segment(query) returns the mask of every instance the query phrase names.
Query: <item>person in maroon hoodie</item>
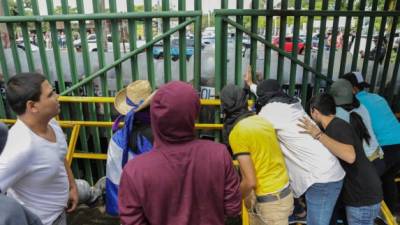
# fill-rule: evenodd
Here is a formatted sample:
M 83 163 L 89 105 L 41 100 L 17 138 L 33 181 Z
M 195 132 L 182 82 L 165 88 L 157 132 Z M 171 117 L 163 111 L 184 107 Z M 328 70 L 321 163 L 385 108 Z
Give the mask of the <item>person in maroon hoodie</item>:
M 195 132 L 195 120 L 199 114 L 200 104 L 199 98 L 192 86 L 179 81 L 174 81 L 160 87 L 153 99 L 151 105 L 151 113 L 152 129 L 154 136 L 154 145 L 153 150 L 138 157 L 128 162 L 123 170 L 120 184 L 119 199 L 119 208 L 121 223 L 125 225 L 206 225 L 223 225 L 225 216 L 237 216 L 241 211 L 240 179 L 233 166 L 231 157 L 225 146 L 211 141 L 196 139 Z

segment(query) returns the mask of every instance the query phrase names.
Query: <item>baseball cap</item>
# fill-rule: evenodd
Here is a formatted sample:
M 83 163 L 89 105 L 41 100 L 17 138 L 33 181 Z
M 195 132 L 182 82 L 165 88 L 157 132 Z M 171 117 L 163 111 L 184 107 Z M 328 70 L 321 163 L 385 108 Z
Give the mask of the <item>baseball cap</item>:
M 353 93 L 352 91 L 353 87 L 351 83 L 348 80 L 344 79 L 338 79 L 338 80 L 334 82 L 331 86 L 329 90 L 329 94 L 334 98 L 336 106 L 337 105 L 344 105 L 351 104 L 353 101 Z

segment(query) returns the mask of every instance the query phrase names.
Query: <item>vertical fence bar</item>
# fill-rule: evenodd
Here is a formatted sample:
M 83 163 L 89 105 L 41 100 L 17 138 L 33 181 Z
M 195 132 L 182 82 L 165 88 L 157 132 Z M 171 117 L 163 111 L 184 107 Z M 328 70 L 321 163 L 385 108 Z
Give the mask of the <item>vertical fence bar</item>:
M 103 20 L 95 20 L 95 27 L 96 37 L 97 51 L 98 57 L 99 69 L 104 68 L 106 63 L 105 58 L 104 50 L 104 46 L 105 42 L 104 43 L 103 26 Z M 107 73 L 100 74 L 102 96 L 109 96 Z M 109 104 L 104 104 L 104 116 L 106 121 L 111 121 L 111 110 Z M 100 8 L 100 4 L 99 0 L 92 0 L 93 8 L 94 13 L 101 13 L 103 7 Z M 104 176 L 104 163 L 100 162 L 96 162 L 96 166 L 98 175 L 100 177 Z M 109 140 L 111 136 L 111 130 L 106 128 L 105 135 Z M 94 152 L 99 153 L 101 152 L 101 149 L 95 149 Z M 96 144 L 96 139 L 95 142 Z
M 83 62 L 83 68 L 86 74 L 91 74 L 90 58 L 86 32 L 86 22 L 83 20 L 79 20 L 79 35 L 81 39 L 82 56 Z M 89 152 L 89 149 L 87 141 L 87 130 L 85 127 L 81 127 L 80 138 L 80 142 L 83 152 Z M 85 159 L 83 162 L 85 173 L 85 178 L 89 183 L 93 183 L 93 178 L 92 169 L 90 165 L 90 160 Z M 89 104 L 89 117 L 92 122 L 97 118 L 93 115 L 96 110 L 94 104 Z M 76 2 L 78 10 L 78 13 L 83 14 L 85 13 L 85 9 L 83 4 L 83 0 L 77 0 Z M 94 90 L 93 89 L 93 83 L 91 82 L 87 86 L 89 90 Z M 73 81 L 74 85 L 76 83 Z
M 264 79 L 268 79 L 270 77 L 271 63 L 271 48 L 267 47 L 269 46 L 264 45 L 264 72 Z M 266 19 L 266 31 L 265 38 L 267 42 L 271 43 L 272 39 L 272 31 L 273 17 L 271 16 L 267 16 Z M 268 0 L 270 1 L 266 1 L 266 9 L 268 10 L 273 9 L 273 0 Z
M 194 75 L 193 73 L 194 79 L 194 86 L 196 90 L 200 91 L 201 71 L 201 33 L 202 19 L 202 15 L 196 17 L 195 26 L 194 33 L 195 31 L 194 37 L 195 41 L 194 45 Z M 195 10 L 202 10 L 202 4 L 201 0 L 195 0 Z
M 351 70 L 353 71 L 357 70 L 357 68 L 359 53 L 358 55 L 360 45 L 362 29 L 364 18 L 364 16 L 359 16 L 358 19 L 356 34 L 354 46 L 354 51 L 352 62 Z M 360 2 L 360 6 L 359 10 L 362 11 L 366 10 L 365 9 L 366 4 L 366 0 L 361 0 Z
M 318 72 L 322 72 L 323 60 L 324 53 L 325 51 L 325 41 L 326 25 L 327 17 L 325 16 L 321 16 L 320 28 L 320 32 L 318 46 L 317 60 L 316 65 L 316 69 Z M 315 78 L 314 87 L 314 91 L 313 89 L 314 94 L 319 94 L 319 91 L 321 79 L 320 78 L 316 76 Z M 322 5 L 322 10 L 328 10 L 329 0 L 323 0 Z
M 9 36 L 10 44 L 11 49 L 13 57 L 13 61 L 15 66 L 16 73 L 20 73 L 21 71 L 21 64 L 17 47 L 16 42 L 15 34 L 14 29 L 15 25 L 10 23 L 8 23 L 6 24 L 7 28 L 7 31 Z M 3 12 L 4 16 L 10 16 L 10 11 L 8 3 L 8 0 L 2 0 L 3 9 L 4 11 Z
M 221 58 L 222 62 L 221 65 L 222 69 L 221 74 L 219 74 L 220 77 L 221 75 L 221 88 L 225 86 L 227 83 L 227 62 L 228 64 L 227 57 L 227 35 L 228 27 L 226 22 L 221 18 L 221 43 Z M 228 0 L 222 0 L 221 3 L 221 9 L 227 9 L 228 7 Z M 219 75 L 217 73 L 216 76 L 218 76 Z
M 136 20 L 132 19 L 128 19 L 129 40 L 130 46 L 130 51 L 132 51 L 137 48 L 137 29 Z M 139 78 L 138 60 L 138 56 L 136 55 L 130 59 L 132 75 L 132 80 L 138 80 Z M 133 12 L 135 11 L 135 7 L 134 0 L 127 0 L 127 11 L 129 12 Z
M 2 40 L 0 40 L 0 62 L 2 74 L 3 74 L 4 82 L 8 81 L 9 77 L 9 72 L 8 68 L 5 54 Z M 0 97 L 1 99 L 1 94 Z
M 252 78 L 254 81 L 258 78 L 256 78 L 257 66 L 257 45 L 258 43 L 256 39 L 252 38 L 251 37 L 250 56 L 250 64 L 252 67 Z M 258 32 L 258 16 L 251 16 L 251 32 L 257 34 Z M 251 2 L 252 4 L 251 5 L 252 9 L 258 9 L 259 7 L 259 0 L 252 0 Z M 282 1 L 286 1 L 288 0 L 284 0 Z
M 393 100 L 396 83 L 398 76 L 399 69 L 400 65 L 400 51 L 398 48 L 396 57 L 395 62 L 395 64 L 393 72 L 389 89 L 388 93 L 390 97 L 389 102 L 392 102 Z M 397 94 L 400 95 L 400 93 Z M 400 92 L 400 89 L 399 90 Z
M 369 90 L 372 92 L 376 91 L 375 90 L 376 83 L 378 74 L 378 68 L 380 63 L 379 61 L 379 57 L 382 47 L 383 43 L 383 39 L 385 39 L 385 38 L 384 34 L 386 25 L 387 18 L 388 17 L 384 16 L 381 21 L 380 27 L 379 36 L 377 44 L 377 50 L 375 53 L 373 68 L 372 73 L 372 78 L 371 78 Z M 389 7 L 390 0 L 385 0 L 384 9 L 384 11 L 386 11 L 390 8 Z
M 374 26 L 376 17 L 374 16 L 373 16 L 369 18 L 369 25 L 367 37 L 366 48 L 365 48 L 363 64 L 362 70 L 362 74 L 364 77 L 365 78 L 367 74 L 369 59 L 371 44 L 374 32 Z M 372 1 L 372 4 L 371 11 L 375 11 L 377 10 L 378 2 L 379 1 Z
M 391 60 L 391 58 L 393 47 L 394 38 L 396 31 L 398 20 L 400 18 L 396 17 L 393 17 L 392 19 L 391 28 L 388 45 L 385 59 L 384 66 L 382 74 L 382 79 L 381 77 L 380 84 L 379 93 L 382 94 L 385 92 L 385 89 L 387 77 L 389 66 L 389 64 Z M 397 1 L 396 7 L 391 9 L 391 10 L 395 10 L 399 11 L 400 9 L 400 3 L 398 2 Z M 389 86 L 389 92 L 390 90 L 391 83 Z M 396 80 L 392 81 L 395 82 L 396 82 Z
M 297 59 L 299 48 L 298 50 L 299 36 L 300 20 L 300 16 L 295 16 L 294 19 L 293 38 L 292 57 Z M 289 95 L 292 96 L 294 95 L 296 82 L 296 72 L 297 64 L 292 61 L 291 62 L 290 72 L 289 91 Z M 295 3 L 295 10 L 301 10 L 301 5 L 302 1 L 300 0 L 296 0 Z
M 280 47 L 283 51 L 284 49 L 286 34 L 287 17 L 285 16 L 281 16 L 280 21 L 279 41 L 279 49 Z M 280 85 L 281 83 L 281 86 L 283 82 L 284 64 L 284 56 L 280 54 L 278 56 L 277 75 L 277 79 Z M 281 9 L 283 10 L 287 10 L 288 6 L 288 0 L 281 0 Z
M 121 56 L 120 45 L 120 39 L 119 24 L 118 20 L 112 18 L 111 23 L 111 30 L 112 36 L 113 50 L 114 60 L 118 60 Z M 123 85 L 123 81 L 122 66 L 123 65 L 119 64 L 115 66 L 115 67 L 117 90 L 118 90 L 122 89 Z M 117 11 L 116 1 L 114 0 L 109 0 L 110 12 L 112 13 L 116 13 Z M 108 38 L 106 37 L 105 37 L 107 41 L 108 43 Z M 121 24 L 123 23 L 122 19 L 121 21 L 120 20 Z
M 333 76 L 333 71 L 335 59 L 336 52 L 337 34 L 339 22 L 339 17 L 335 15 L 333 23 L 332 32 L 331 46 L 329 54 L 328 71 L 327 76 L 328 80 L 331 80 Z M 342 0 L 335 0 L 335 11 L 339 11 L 341 6 Z M 342 48 L 342 51 L 346 51 L 346 50 Z
M 312 46 L 312 39 L 313 29 L 314 17 L 310 15 L 307 19 L 307 34 L 305 48 L 304 63 L 308 65 L 310 65 Z M 303 70 L 302 85 L 301 90 L 301 94 L 302 104 L 304 108 L 306 105 L 307 100 L 308 84 L 308 77 L 310 72 L 308 70 L 304 69 Z M 315 9 L 315 0 L 309 0 L 309 9 L 310 11 Z
M 172 80 L 171 63 L 171 39 L 169 35 L 168 37 L 164 38 L 163 41 L 163 46 L 164 66 L 164 82 L 166 83 Z M 163 32 L 167 32 L 170 28 L 170 18 L 164 18 L 162 19 L 163 23 Z M 169 11 L 170 6 L 169 1 L 170 0 L 163 0 L 162 3 L 162 10 L 165 11 Z
M 102 20 L 95 20 L 95 26 L 96 40 L 98 57 L 99 69 L 104 68 L 106 63 L 105 58 L 104 51 L 104 46 L 103 27 Z M 108 85 L 107 73 L 105 73 L 100 75 L 101 79 L 101 83 L 102 95 L 105 96 L 109 96 Z M 92 0 L 93 8 L 94 13 L 99 13 L 101 12 L 99 0 Z M 110 110 L 110 108 L 108 104 L 104 104 L 105 116 L 106 121 L 111 121 Z M 111 132 L 108 132 L 109 136 L 107 137 L 110 137 Z
M 183 81 L 187 81 L 187 74 L 186 55 L 186 27 L 179 30 L 179 68 L 180 80 Z M 186 0 L 178 0 L 178 10 L 181 11 L 185 11 L 186 9 Z M 178 19 L 179 23 L 183 23 L 186 19 L 186 18 L 181 17 Z
M 61 62 L 61 58 L 60 51 L 58 44 L 58 38 L 57 40 L 58 34 L 56 24 L 56 22 L 50 22 L 50 28 L 51 32 L 52 44 L 53 51 L 55 63 L 57 78 L 58 88 L 60 93 L 66 90 L 63 74 L 63 67 Z M 54 8 L 53 1 L 51 0 L 46 0 L 47 6 L 48 15 L 54 15 Z M 68 108 L 62 105 L 61 110 L 61 114 L 64 119 L 70 119 L 70 114 Z
M 25 22 L 21 22 L 23 23 L 20 23 L 23 36 L 24 48 L 27 60 L 28 68 L 30 72 L 33 72 L 35 69 L 32 52 L 30 40 L 30 37 L 28 29 L 28 24 Z M 17 2 L 18 12 L 20 16 L 24 16 L 25 14 L 24 6 L 24 2 L 21 0 L 17 0 Z
M 215 75 L 214 73 L 215 81 L 215 98 L 219 97 L 221 88 L 222 88 L 222 80 L 224 76 L 221 74 L 225 73 L 224 68 L 223 64 L 227 65 L 226 64 L 226 61 L 223 60 L 223 45 L 222 47 L 223 31 L 222 33 L 223 25 L 222 16 L 218 15 L 215 15 Z M 219 108 L 216 108 L 214 116 L 215 116 L 215 123 L 220 123 L 220 112 Z M 219 141 L 220 139 L 220 133 L 219 131 L 215 131 L 215 141 Z M 221 0 L 222 4 L 224 0 Z
M 38 44 L 41 61 L 42 66 L 42 70 L 45 76 L 50 83 L 54 82 L 51 79 L 49 66 L 46 52 L 46 48 L 44 44 L 43 31 L 42 24 L 39 22 L 35 22 L 36 34 L 38 41 L 37 45 Z M 33 14 L 35 15 L 39 15 L 39 9 L 38 5 L 37 0 L 31 0 Z
M 343 34 L 343 38 L 344 42 L 343 45 L 343 49 L 342 53 L 341 58 L 339 77 L 343 75 L 345 72 L 346 67 L 347 55 L 349 48 L 349 44 L 348 42 L 351 25 L 351 19 L 353 19 L 349 16 L 346 17 L 344 36 Z M 352 11 L 353 10 L 354 0 L 349 0 L 347 9 L 348 11 Z
M 147 56 L 147 62 L 148 78 L 153 89 L 155 88 L 155 80 L 154 65 L 153 52 L 153 48 L 152 46 L 147 49 L 146 58 Z M 150 42 L 153 38 L 152 29 L 152 18 L 149 18 L 145 19 L 145 34 L 146 42 Z M 152 11 L 152 0 L 147 0 L 145 1 L 144 2 L 144 9 L 147 13 Z
M 236 28 L 235 47 L 235 84 L 237 85 L 241 85 L 242 83 L 242 54 L 243 42 L 242 44 L 243 38 L 243 32 L 239 29 Z M 243 0 L 237 0 L 237 4 L 236 5 L 237 9 L 243 9 L 243 4 L 244 6 Z M 243 25 L 243 16 L 236 16 L 236 22 L 242 25 Z

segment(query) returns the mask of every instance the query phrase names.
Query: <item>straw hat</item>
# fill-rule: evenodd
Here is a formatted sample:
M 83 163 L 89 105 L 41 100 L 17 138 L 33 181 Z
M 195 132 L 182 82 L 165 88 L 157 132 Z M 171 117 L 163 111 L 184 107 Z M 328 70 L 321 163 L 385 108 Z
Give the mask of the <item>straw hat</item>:
M 114 103 L 115 108 L 120 114 L 125 115 L 131 110 L 134 109 L 135 113 L 145 108 L 150 105 L 151 100 L 155 93 L 156 92 L 152 93 L 152 89 L 149 82 L 146 80 L 137 80 L 118 92 L 115 98 Z

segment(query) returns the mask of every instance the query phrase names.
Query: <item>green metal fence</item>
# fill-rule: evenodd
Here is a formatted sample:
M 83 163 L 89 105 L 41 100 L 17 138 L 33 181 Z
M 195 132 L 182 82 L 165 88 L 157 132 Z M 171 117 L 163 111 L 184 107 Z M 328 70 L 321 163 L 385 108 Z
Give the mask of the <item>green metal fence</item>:
M 194 10 L 188 11 L 184 0 L 178 0 L 178 11 L 171 11 L 170 0 L 162 0 L 160 9 L 155 11 L 151 0 L 144 1 L 143 10 L 139 10 L 132 0 L 126 1 L 127 12 L 117 12 L 116 1 L 109 0 L 109 13 L 104 8 L 104 0 L 92 0 L 93 13 L 88 14 L 84 7 L 84 0 L 76 0 L 77 11 L 73 13 L 68 0 L 61 0 L 61 11 L 57 12 L 52 0 L 46 0 L 47 15 L 40 15 L 38 1 L 16 0 L 18 1 L 1 0 L 3 14 L 0 18 L 0 26 L 4 25 L 11 43 L 5 47 L 0 40 L 0 66 L 4 81 L 17 72 L 38 71 L 46 75 L 50 82 L 54 84 L 61 95 L 114 96 L 113 90 L 118 90 L 131 81 L 139 79 L 148 79 L 154 89 L 161 79 L 163 84 L 173 79 L 188 81 L 188 69 L 193 69 L 193 85 L 200 91 L 201 80 L 206 77 L 203 71 L 206 64 L 202 62 L 202 0 L 194 0 Z M 253 81 L 257 78 L 256 74 L 260 73 L 263 79 L 276 78 L 282 84 L 287 85 L 288 94 L 301 96 L 304 104 L 311 92 L 318 94 L 321 88 L 327 88 L 331 82 L 347 72 L 356 70 L 360 71 L 371 84 L 371 91 L 377 91 L 381 94 L 385 94 L 392 103 L 396 103 L 395 95 L 400 96 L 398 76 L 400 61 L 399 46 L 395 51 L 400 15 L 400 2 L 393 0 L 384 0 L 384 5 L 379 5 L 379 0 L 252 0 L 250 7 L 245 0 L 236 0 L 236 9 L 228 9 L 231 1 L 221 0 L 220 9 L 214 10 L 213 17 L 215 24 L 215 50 L 213 72 L 215 92 L 217 98 L 222 87 L 229 82 L 243 85 L 243 74 L 248 63 L 253 67 Z M 63 104 L 60 118 L 67 120 L 111 121 L 115 114 L 109 104 L 78 104 Z M 105 153 L 105 147 L 111 135 L 110 129 L 93 127 L 82 128 L 79 140 L 79 151 L 88 152 Z M 83 177 L 91 182 L 104 175 L 104 162 L 81 159 L 73 161 L 73 169 L 76 177 Z M 386 53 L 382 61 L 360 57 L 359 51 L 363 48 L 365 56 L 369 56 L 373 45 L 372 37 L 378 35 L 377 52 L 385 45 Z M 187 47 L 186 36 L 188 26 L 194 33 L 194 54 L 191 63 L 187 61 L 184 53 Z M 176 33 L 179 38 L 179 64 L 173 65 L 171 54 L 171 35 Z M 163 53 L 162 74 L 154 62 L 153 49 L 159 41 L 163 42 Z M 4 99 L 0 97 L 0 118 L 12 118 L 16 116 L 4 106 Z M 123 43 L 127 32 L 129 48 L 128 52 L 122 53 L 121 43 Z M 37 49 L 29 42 L 33 29 L 36 35 Z M 157 22 L 162 24 L 161 34 L 156 34 L 153 27 Z M 217 107 L 214 116 L 216 123 L 220 123 L 220 115 Z M 108 35 L 103 31 L 109 26 L 112 41 L 108 42 Z M 287 36 L 292 39 L 292 48 L 287 49 Z M 76 34 L 80 37 L 79 49 L 74 43 Z M 326 33 L 331 30 L 329 50 L 326 45 L 328 39 Z M 144 30 L 142 43 L 139 45 L 141 28 Z M 64 43 L 60 43 L 61 31 L 65 34 Z M 31 13 L 27 11 L 26 2 L 30 3 Z M 96 45 L 96 52 L 92 52 L 91 44 Z M 337 42 L 342 40 L 342 46 L 336 48 Z M 95 43 L 88 41 L 95 34 Z M 125 61 L 130 62 L 128 67 L 122 66 Z M 47 46 L 47 42 L 52 42 L 52 47 Z M 176 74 L 171 71 L 178 67 Z M 234 27 L 233 38 L 230 31 Z M 219 131 L 214 134 L 219 139 Z M 18 34 L 23 35 L 17 41 Z
M 315 95 L 321 91 L 320 87 L 326 88 L 333 80 L 350 71 L 361 71 L 371 86 L 370 91 L 377 91 L 381 94 L 386 93 L 390 100 L 397 94 L 394 89 L 400 85 L 398 80 L 399 58 L 399 50 L 393 48 L 395 38 L 400 31 L 398 20 L 400 13 L 400 1 L 385 0 L 382 8 L 378 8 L 378 0 L 369 1 L 365 0 L 308 0 L 305 5 L 303 0 L 297 0 L 263 1 L 263 5 L 257 0 L 253 0 L 250 9 L 243 9 L 243 0 L 237 0 L 237 9 L 226 9 L 227 1 L 221 0 L 221 10 L 215 10 L 216 45 L 215 60 L 216 81 L 215 86 L 217 92 L 228 82 L 233 82 L 241 86 L 244 71 L 241 54 L 243 34 L 248 35 L 251 39 L 249 62 L 253 69 L 253 80 L 255 80 L 257 71 L 263 74 L 263 79 L 275 78 L 282 84 L 287 85 L 289 94 L 294 95 L 297 86 L 297 94 L 306 102 L 308 86 L 312 87 Z M 229 63 L 226 43 L 228 26 L 236 29 L 234 71 L 228 71 Z M 376 56 L 374 60 L 369 60 L 372 39 L 374 35 L 378 35 L 377 52 L 384 46 L 386 50 L 384 61 L 380 62 Z M 275 27 L 277 42 L 273 43 L 272 38 L 273 21 L 280 21 L 279 28 Z M 327 22 L 332 24 L 330 28 L 331 35 L 330 48 L 327 48 Z M 339 29 L 343 34 L 343 44 L 337 49 L 337 41 Z M 365 56 L 363 59 L 359 53 L 361 41 L 364 43 Z M 300 20 L 304 22 L 305 31 L 300 39 Z M 305 45 L 304 50 L 300 56 L 298 49 L 300 41 Z M 260 29 L 259 23 L 261 18 L 265 19 L 265 28 Z M 263 44 L 264 54 L 260 54 L 257 43 Z M 243 17 L 249 17 L 251 21 L 248 25 L 243 23 Z M 287 37 L 291 38 L 291 49 L 287 49 Z M 339 20 L 344 20 L 345 26 L 339 27 Z M 365 26 L 365 18 L 369 19 L 369 24 Z M 292 28 L 287 27 L 290 18 Z M 295 70 L 299 65 L 303 70 Z M 366 38 L 362 33 L 368 31 Z M 276 62 L 276 69 L 271 66 Z M 371 4 L 366 9 L 367 2 Z M 284 63 L 285 58 L 289 63 Z M 234 76 L 228 77 L 233 72 Z M 263 64 L 262 68 L 257 64 Z M 379 24 L 374 23 L 379 20 Z M 315 36 L 316 32 L 320 36 Z M 372 64 L 372 68 L 367 67 Z
M 117 12 L 116 1 L 109 0 L 110 12 L 105 12 L 103 0 L 92 0 L 93 8 L 93 13 L 87 14 L 84 7 L 83 0 L 76 0 L 77 12 L 72 13 L 67 0 L 61 0 L 61 14 L 56 14 L 53 0 L 46 0 L 48 15 L 40 15 L 37 0 L 25 1 L 21 0 L 14 1 L 2 0 L 1 4 L 4 16 L 0 16 L 0 24 L 5 24 L 9 36 L 10 50 L 0 40 L 0 52 L 1 72 L 5 82 L 15 73 L 31 71 L 37 71 L 46 75 L 51 83 L 57 84 L 57 88 L 61 95 L 68 95 L 75 96 L 82 95 L 82 91 L 89 96 L 95 96 L 95 80 L 99 79 L 102 96 L 108 96 L 112 94 L 109 89 L 110 73 L 113 69 L 115 73 L 116 90 L 120 90 L 125 84 L 144 76 L 138 67 L 138 54 L 146 53 L 147 71 L 147 78 L 155 89 L 156 83 L 152 47 L 159 41 L 164 41 L 164 82 L 171 81 L 171 60 L 170 43 L 172 34 L 179 33 L 179 76 L 181 80 L 187 81 L 187 73 L 186 58 L 184 54 L 186 48 L 185 39 L 187 26 L 191 26 L 194 33 L 194 53 L 193 80 L 195 87 L 199 88 L 201 68 L 200 50 L 201 46 L 201 0 L 195 2 L 195 11 L 185 11 L 185 1 L 179 0 L 179 11 L 171 11 L 169 0 L 162 0 L 162 11 L 152 11 L 152 0 L 146 0 L 143 11 L 135 10 L 134 0 L 126 1 L 128 11 L 124 13 Z M 84 106 L 80 104 L 63 104 L 60 119 L 67 120 L 111 121 L 113 112 L 109 104 L 97 105 L 91 103 Z M 105 153 L 105 146 L 111 135 L 111 129 L 91 127 L 81 129 L 79 151 L 86 152 Z M 105 165 L 102 160 L 74 160 L 72 167 L 76 177 L 83 177 L 91 183 L 96 179 L 105 175 Z M 106 63 L 106 39 L 104 31 L 107 22 L 111 24 L 113 63 Z M 130 48 L 128 53 L 122 55 L 120 47 L 121 40 L 120 31 L 123 25 L 123 21 L 127 21 Z M 96 34 L 97 52 L 90 52 L 88 45 L 88 22 L 93 24 L 91 29 Z M 2 98 L 0 98 L 0 118 L 16 117 L 5 106 Z M 153 22 L 159 18 L 163 20 L 163 32 L 155 37 L 153 33 Z M 145 43 L 137 47 L 138 24 L 144 25 Z M 35 29 L 39 54 L 33 54 L 32 45 L 32 29 Z M 43 35 L 46 28 L 51 40 L 52 45 L 49 49 Z M 131 66 L 130 71 L 123 71 L 122 64 L 125 60 L 130 60 Z M 79 49 L 74 44 L 74 33 L 78 33 L 81 41 Z M 71 78 L 68 83 L 63 75 L 68 66 Z M 26 2 L 30 2 L 32 14 L 26 15 Z M 65 46 L 60 45 L 61 31 L 65 34 Z M 23 44 L 18 43 L 17 36 L 19 29 L 22 34 Z M 178 24 L 173 27 L 169 26 L 171 20 L 178 20 Z M 83 64 L 83 73 L 78 71 L 78 64 Z M 78 29 L 71 27 L 75 21 L 79 24 Z M 26 55 L 26 65 L 20 54 Z M 54 70 L 51 69 L 50 61 L 54 62 Z M 93 64 L 97 64 L 99 68 L 93 68 Z M 99 107 L 104 112 L 99 115 Z M 10 6 L 10 2 L 16 5 Z M 63 59 L 67 55 L 67 60 Z

